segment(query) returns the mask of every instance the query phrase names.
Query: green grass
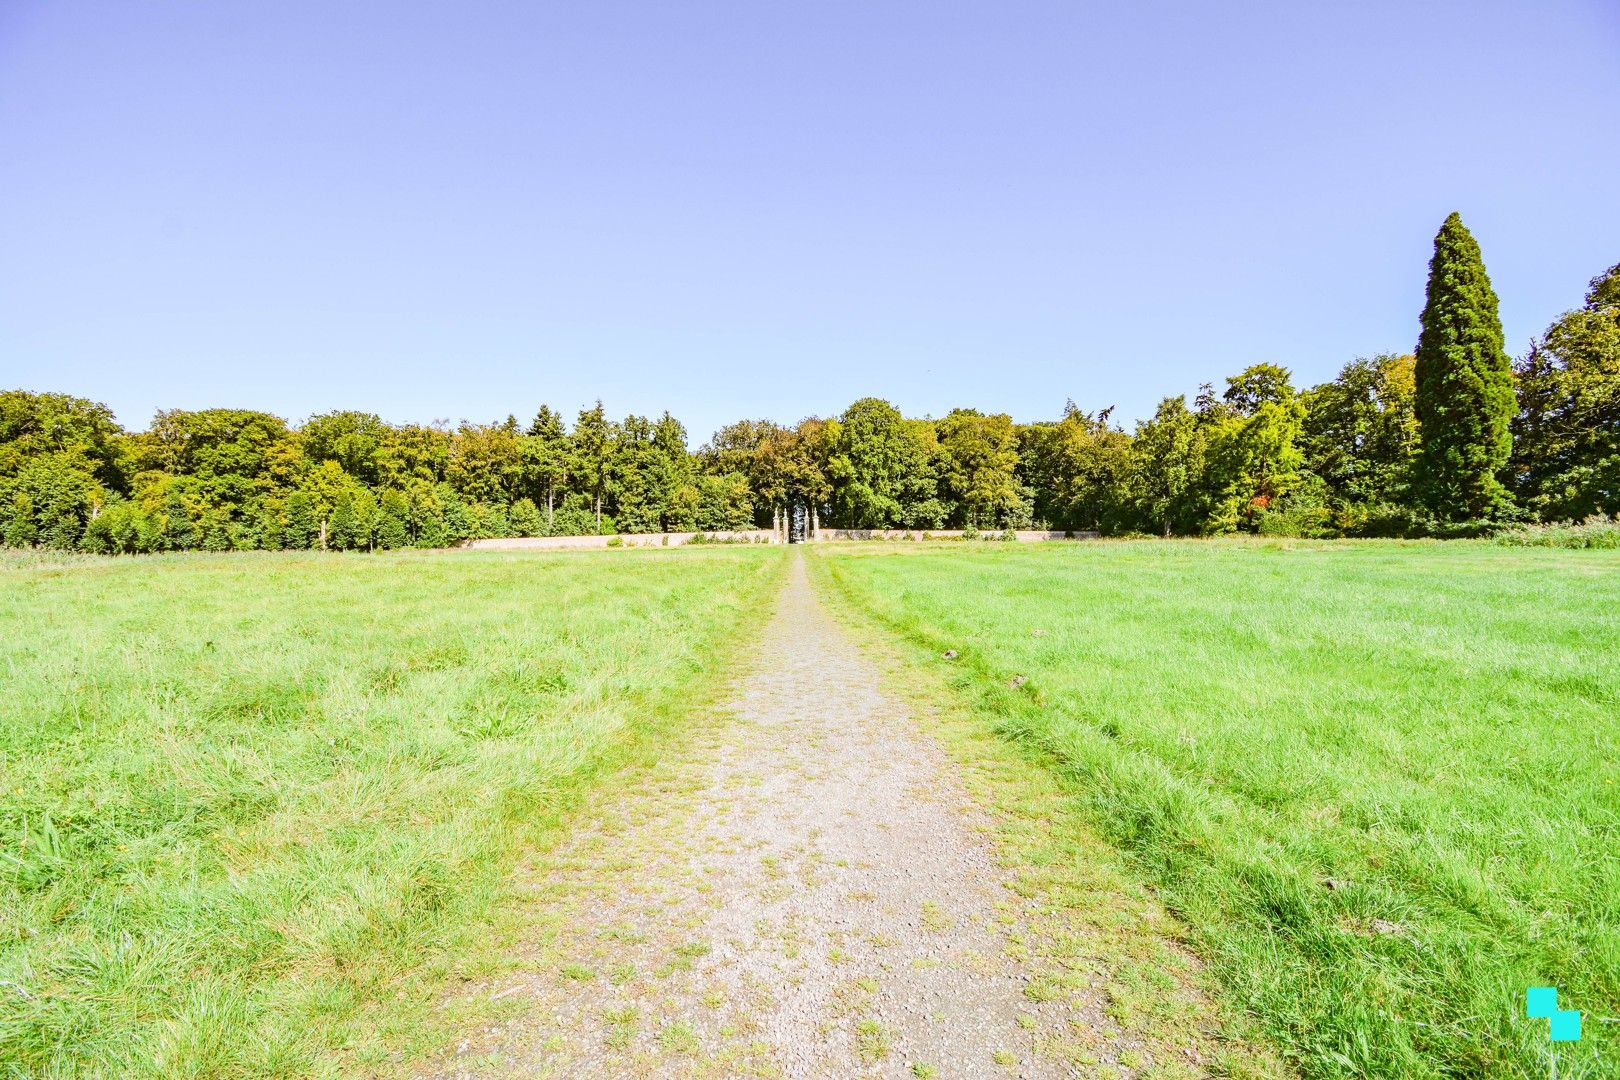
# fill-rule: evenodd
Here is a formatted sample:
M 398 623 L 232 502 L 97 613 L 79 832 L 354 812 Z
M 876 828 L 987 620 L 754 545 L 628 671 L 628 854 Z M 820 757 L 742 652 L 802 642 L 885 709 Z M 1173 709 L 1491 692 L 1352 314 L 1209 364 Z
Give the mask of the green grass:
M 1546 1022 L 1523 1019 L 1526 986 L 1558 985 L 1562 1004 L 1585 1011 L 1583 1041 L 1559 1046 L 1559 1076 L 1620 1076 L 1620 1026 L 1599 1019 L 1620 1016 L 1620 562 L 1612 552 L 1510 549 L 1485 543 L 1151 543 L 853 546 L 818 551 L 818 577 L 911 642 L 917 656 L 945 673 L 970 711 L 1063 779 L 1071 796 L 1189 926 L 1230 1002 L 1249 1011 L 1306 1076 L 1547 1076 Z
M 449 979 L 486 945 L 520 852 L 552 835 L 587 788 L 675 737 L 681 715 L 714 689 L 723 656 L 764 611 L 785 566 L 778 549 L 682 552 L 174 556 L 116 560 L 10 557 L 0 561 L 0 1077 L 285 1077 L 374 1071 L 432 1044 L 432 1005 Z

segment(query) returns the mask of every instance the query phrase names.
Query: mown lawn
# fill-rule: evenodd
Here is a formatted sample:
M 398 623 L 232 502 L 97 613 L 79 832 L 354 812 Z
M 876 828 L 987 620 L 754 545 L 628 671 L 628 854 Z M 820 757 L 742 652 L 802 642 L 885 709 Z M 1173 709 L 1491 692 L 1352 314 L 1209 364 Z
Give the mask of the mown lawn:
M 52 560 L 11 554 L 0 567 L 0 1077 L 285 1077 L 369 1070 L 419 1035 L 450 955 L 477 948 L 517 853 L 555 827 L 578 796 L 617 765 L 671 736 L 683 711 L 711 688 L 722 656 L 770 598 L 785 566 L 779 548 L 594 553 L 406 553 L 368 557 L 279 554 Z
M 818 552 L 817 571 L 834 590 L 910 640 L 929 663 L 947 665 L 969 708 L 1066 778 L 1074 797 L 1186 922 L 1234 1003 L 1251 1010 L 1306 1076 L 1546 1077 L 1550 1065 L 1546 1021 L 1523 1018 L 1527 986 L 1558 986 L 1561 1006 L 1585 1012 L 1582 1042 L 1558 1044 L 1558 1076 L 1620 1076 L 1620 1007 L 1620 558 L 1617 553 L 1514 549 L 1483 544 L 1111 542 L 1038 545 L 960 544 L 846 546 Z

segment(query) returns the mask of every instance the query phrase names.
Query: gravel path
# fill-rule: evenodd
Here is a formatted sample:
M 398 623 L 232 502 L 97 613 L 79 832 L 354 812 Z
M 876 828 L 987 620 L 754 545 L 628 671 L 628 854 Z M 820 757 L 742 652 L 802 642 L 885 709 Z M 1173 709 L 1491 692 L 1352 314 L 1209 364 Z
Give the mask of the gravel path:
M 945 755 L 918 732 L 901 704 L 880 690 L 878 671 L 825 611 L 812 590 L 800 555 L 724 721 L 686 753 L 603 800 L 603 816 L 548 858 L 531 883 L 553 921 L 538 932 L 523 971 L 475 992 L 514 1003 L 507 1021 L 481 1030 L 441 1061 L 436 1077 L 507 1076 L 608 1077 L 635 1076 L 925 1077 L 1002 1076 L 1134 1075 L 1133 1043 L 1085 998 L 1044 995 L 1026 943 L 1041 917 L 1007 887 L 1009 875 L 994 864 L 983 814 L 970 804 Z M 1087 1065 L 1044 1050 L 1078 1031 L 1087 1032 Z

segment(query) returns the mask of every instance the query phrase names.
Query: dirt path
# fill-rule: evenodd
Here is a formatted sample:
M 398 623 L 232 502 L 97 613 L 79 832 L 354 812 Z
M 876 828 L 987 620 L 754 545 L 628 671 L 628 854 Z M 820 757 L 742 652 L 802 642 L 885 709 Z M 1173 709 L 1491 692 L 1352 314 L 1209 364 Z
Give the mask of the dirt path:
M 1141 1052 L 1091 998 L 1046 994 L 1028 941 L 1041 916 L 1007 887 L 1011 876 L 994 864 L 984 816 L 969 803 L 947 757 L 916 730 L 903 706 L 880 690 L 878 671 L 824 610 L 809 584 L 801 555 L 729 708 L 734 715 L 685 756 L 654 769 L 635 786 L 603 800 L 607 815 L 548 858 L 533 884 L 553 922 L 538 932 L 522 972 L 475 991 L 504 1003 L 510 1016 L 461 1043 L 432 1076 L 642 1076 L 927 1077 L 998 1076 L 1137 1075 Z M 1086 1065 L 1044 1050 L 1074 1036 L 1086 1032 Z

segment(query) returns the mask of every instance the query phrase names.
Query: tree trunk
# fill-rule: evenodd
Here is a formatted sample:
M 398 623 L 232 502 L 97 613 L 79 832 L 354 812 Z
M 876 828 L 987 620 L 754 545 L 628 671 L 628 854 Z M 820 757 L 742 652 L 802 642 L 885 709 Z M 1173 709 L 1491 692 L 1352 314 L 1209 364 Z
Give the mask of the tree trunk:
M 595 493 L 594 504 L 597 534 L 600 535 L 601 531 L 601 501 L 600 492 Z
M 549 533 L 553 524 L 554 490 L 554 482 L 548 480 L 547 503 L 547 524 Z
M 323 518 L 321 522 L 320 531 L 320 547 L 322 551 L 327 550 L 327 519 Z

